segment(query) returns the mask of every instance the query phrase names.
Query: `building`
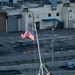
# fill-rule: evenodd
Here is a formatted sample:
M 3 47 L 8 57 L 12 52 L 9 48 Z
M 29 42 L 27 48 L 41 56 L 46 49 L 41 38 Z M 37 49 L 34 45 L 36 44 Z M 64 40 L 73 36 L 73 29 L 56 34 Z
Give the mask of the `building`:
M 0 10 L 0 32 L 6 32 L 6 11 L 4 11 Z
M 14 7 L 2 6 L 2 11 L 0 11 L 0 22 L 1 20 L 0 27 L 1 25 L 0 30 L 0 32 L 10 32 L 21 31 L 21 26 L 20 28 L 21 24 L 21 17 L 22 17 L 20 9 L 15 9 Z
M 9 11 L 11 10 L 7 11 L 6 26 L 6 32 L 10 32 L 21 31 L 21 18 L 22 16 L 19 10 L 14 10 L 16 9 L 13 10 Z
M 47 29 L 52 27 L 52 26 L 56 28 L 75 28 L 75 17 L 74 19 L 75 15 L 75 12 L 74 7 L 75 9 L 75 4 L 73 3 L 66 3 L 64 4 L 60 3 L 62 4 L 57 4 L 57 8 L 54 10 L 51 9 L 51 4 L 47 4 L 43 6 L 39 7 L 31 7 L 27 8 L 27 7 L 23 9 L 22 14 L 23 18 L 22 16 L 22 30 L 24 31 L 28 29 L 31 29 L 33 27 L 33 23 L 35 25 L 36 24 L 37 29 Z
M 75 15 L 75 11 L 74 8 L 75 6 L 71 5 L 73 6 L 65 7 L 67 6 L 63 7 L 63 15 L 62 19 L 64 20 L 64 28 L 75 28 L 75 17 L 74 19 Z
M 4 17 L 6 17 L 5 24 L 5 31 L 2 32 L 6 32 L 21 31 L 32 30 L 34 29 L 34 25 L 36 25 L 36 27 L 38 30 L 43 29 L 51 29 L 52 27 L 57 28 L 75 28 L 75 17 L 74 19 L 75 15 L 75 11 L 74 7 L 75 9 L 75 4 L 73 3 L 57 3 L 54 7 L 54 4 L 52 8 L 52 5 L 49 1 L 49 4 L 39 5 L 41 4 L 30 3 L 26 2 L 25 4 L 22 4 L 20 8 L 6 7 L 2 6 L 2 10 L 6 12 L 6 16 Z M 14 24 L 11 23 L 13 22 Z M 56 9 L 55 7 L 56 5 Z M 14 29 L 11 29 L 12 28 Z
M 0 0 L 0 2 L 4 2 L 13 3 L 17 3 L 19 1 L 23 1 L 21 0 Z
M 37 29 L 45 29 L 53 27 L 52 26 L 52 25 L 56 28 L 57 27 L 57 23 L 60 22 L 62 22 L 62 11 L 61 13 L 62 9 L 62 4 L 58 4 L 57 7 L 57 8 L 58 9 L 54 10 L 51 9 L 51 5 L 45 5 L 40 7 L 34 8 L 25 8 L 23 12 L 22 10 L 22 13 L 23 17 L 22 18 L 23 20 L 22 20 L 23 24 L 22 25 L 24 29 L 23 30 L 25 29 L 26 31 L 30 26 L 31 24 L 33 27 L 33 23 L 36 24 Z M 25 24 L 25 28 L 24 26 Z M 24 20 L 24 22 L 23 21 Z

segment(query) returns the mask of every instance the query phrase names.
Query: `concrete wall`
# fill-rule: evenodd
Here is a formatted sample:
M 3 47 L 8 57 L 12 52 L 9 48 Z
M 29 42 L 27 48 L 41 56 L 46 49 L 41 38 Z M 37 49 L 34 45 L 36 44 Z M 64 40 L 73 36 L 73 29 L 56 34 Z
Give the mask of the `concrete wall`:
M 21 18 L 18 18 L 18 31 L 22 31 L 21 28 L 22 30 L 21 25 L 22 25 L 21 22 Z
M 30 63 L 28 64 L 24 64 L 14 65 L 4 66 L 0 66 L 0 70 L 11 70 L 15 69 L 20 70 L 30 69 L 34 69 L 39 68 L 39 63 Z M 58 67 L 62 66 L 67 65 L 69 61 L 70 61 L 72 60 L 65 60 L 63 61 L 54 61 L 54 67 Z M 53 63 L 49 62 L 45 62 L 44 65 L 49 68 L 53 67 L 50 65 Z M 75 61 L 75 58 L 74 60 L 71 61 L 74 61 Z
M 48 26 L 52 26 L 52 23 L 50 22 L 44 22 L 41 20 L 46 19 L 55 18 L 61 21 L 63 19 L 61 18 L 62 16 L 61 17 L 62 13 L 61 11 L 62 9 L 62 4 L 58 4 L 60 5 L 57 5 L 57 9 L 53 11 L 52 9 L 51 11 L 51 5 L 46 5 L 42 7 L 34 8 L 27 8 L 29 9 L 27 10 L 32 12 L 32 15 L 33 13 L 32 18 L 34 17 L 34 22 L 37 22 L 39 21 L 40 23 L 40 29 L 44 29 L 48 27 Z M 30 15 L 31 13 L 29 12 L 23 12 L 23 14 L 27 14 L 22 16 L 25 16 L 25 24 L 24 22 L 25 26 L 29 25 L 27 24 L 31 22 L 32 23 L 33 23 L 33 21 L 31 21 L 31 18 L 26 15 Z M 49 18 L 48 14 L 52 14 L 51 15 Z M 59 16 L 57 16 L 57 13 L 59 13 Z M 23 21 L 24 21 L 24 20 L 23 19 Z M 26 29 L 25 28 L 25 30 L 26 30 Z
M 33 19 L 34 15 L 33 17 L 33 12 L 22 12 L 22 17 L 23 15 L 22 20 L 22 26 L 21 24 L 22 28 L 23 31 L 29 30 L 29 25 L 32 27 L 33 25 Z M 32 28 L 31 28 L 31 29 L 32 29 Z
M 39 67 L 39 63 L 38 63 L 39 62 L 38 56 L 37 54 L 36 59 L 38 62 L 37 63 L 36 63 L 33 62 L 35 61 L 31 62 L 33 58 L 34 60 L 34 54 L 33 56 L 31 55 L 15 55 L 13 56 L 8 56 L 0 57 L 0 70 L 4 70 L 7 69 L 5 70 L 10 69 L 23 69 L 30 68 L 28 69 L 33 68 L 38 68 Z M 67 64 L 70 60 L 71 63 L 71 61 L 75 61 L 75 59 L 73 58 L 71 58 L 71 56 L 75 55 L 75 51 L 67 52 L 66 50 L 64 53 L 60 53 L 59 51 L 59 53 L 55 53 L 54 56 L 54 57 L 58 57 L 58 59 L 54 59 L 54 63 L 53 61 L 54 67 L 57 67 L 67 65 Z M 48 60 L 43 59 L 45 60 L 44 64 L 48 67 L 51 67 L 52 64 L 51 59 L 51 54 L 49 53 L 45 53 L 43 57 L 43 58 L 48 58 Z M 68 58 L 66 59 L 62 58 L 64 57 Z M 24 62 L 24 60 L 26 61 L 28 62 Z M 69 57 L 67 57 L 68 55 Z M 2 62 L 2 66 L 1 64 Z M 46 57 L 44 57 L 44 56 L 45 56 Z M 3 65 L 3 63 L 4 63 L 4 64 Z M 37 60 L 37 59 L 38 59 L 38 60 Z
M 73 21 L 75 21 L 75 11 L 74 13 L 75 9 L 74 8 L 75 6 L 72 6 L 68 7 L 63 7 L 63 16 L 62 17 L 64 21 L 65 26 L 63 27 L 66 28 L 75 28 L 74 24 L 75 24 Z
M 24 28 L 26 28 L 25 23 L 26 19 L 25 21 L 25 12 L 20 13 L 22 14 L 21 25 L 22 23 L 21 28 L 21 30 L 23 31 L 27 30 Z
M 55 10 L 51 10 L 51 5 L 45 5 L 42 7 L 32 8 L 28 8 L 28 11 L 30 11 L 35 15 L 33 15 L 34 19 L 34 22 L 40 22 L 40 29 L 45 29 L 49 27 L 50 26 L 52 26 L 52 23 L 50 22 L 41 21 L 44 19 L 56 18 L 57 19 L 60 21 L 64 21 L 64 28 L 71 28 L 69 27 L 74 28 L 75 28 L 75 24 L 75 23 L 73 23 L 74 25 L 71 26 L 73 27 L 69 26 L 69 22 L 70 20 L 74 20 L 75 21 L 75 8 L 74 10 L 75 6 L 73 3 L 70 3 L 69 6 L 63 6 L 63 4 L 59 4 L 57 5 L 57 9 Z M 26 17 L 26 24 L 25 25 L 30 21 L 30 20 L 31 19 Z M 49 18 L 48 14 L 52 14 L 51 15 Z M 59 13 L 59 16 L 58 16 L 55 14 Z M 56 22 L 55 24 L 57 24 Z M 71 12 L 71 10 L 72 10 L 72 11 Z M 28 13 L 29 13 L 30 12 L 28 12 Z
M 9 2 L 9 0 L 0 0 L 0 2 Z
M 34 17 L 34 22 L 40 22 L 40 29 L 45 29 L 49 27 L 50 26 L 52 26 L 52 22 L 46 22 L 41 20 L 46 19 L 55 18 L 61 21 L 63 20 L 65 25 L 64 24 L 64 28 L 71 28 L 69 27 L 73 28 L 72 27 L 75 28 L 75 22 L 74 22 L 72 26 L 69 26 L 72 24 L 69 24 L 69 21 L 74 20 L 75 21 L 75 8 L 74 10 L 75 6 L 72 2 L 69 7 L 63 7 L 63 4 L 59 4 L 57 5 L 57 9 L 55 10 L 51 10 L 51 5 L 45 5 L 41 7 L 33 8 L 28 8 L 28 11 L 30 12 L 24 12 L 23 10 L 25 8 L 23 5 L 23 9 L 21 7 L 22 10 L 20 10 L 16 9 L 18 10 L 12 10 L 8 11 L 10 12 L 6 11 L 8 14 L 9 15 L 21 14 L 20 13 L 22 14 L 22 19 L 20 20 L 19 18 L 18 23 L 19 24 L 18 27 L 19 25 L 18 30 L 20 31 L 24 31 L 28 30 L 29 26 L 29 24 L 33 24 L 33 19 Z M 49 18 L 48 14 L 52 14 L 51 15 Z M 59 13 L 59 16 L 55 15 L 58 13 Z M 55 22 L 55 26 L 57 23 L 58 22 Z M 31 15 L 31 17 L 28 16 Z M 70 11 L 71 10 L 73 11 Z
M 9 0 L 0 0 L 0 2 L 9 2 Z M 13 0 L 13 3 L 17 3 L 17 1 L 23 1 L 21 0 Z

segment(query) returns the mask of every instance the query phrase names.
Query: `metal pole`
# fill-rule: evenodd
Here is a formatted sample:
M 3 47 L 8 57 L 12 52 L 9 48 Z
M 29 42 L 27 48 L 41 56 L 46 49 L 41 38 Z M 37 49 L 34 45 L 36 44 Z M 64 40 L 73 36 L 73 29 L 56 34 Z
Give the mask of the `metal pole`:
M 35 25 L 36 36 L 38 48 L 39 55 L 40 63 L 40 68 L 42 72 L 42 75 L 44 75 L 43 71 L 42 62 L 40 49 L 38 37 L 36 26 Z
M 53 26 L 52 28 L 52 68 L 53 70 L 54 62 L 54 57 L 53 52 L 54 54 L 54 49 L 53 40 L 54 42 L 53 33 Z
M 43 68 L 45 69 L 48 74 L 49 72 L 48 71 L 42 62 L 41 53 L 40 47 L 39 43 L 37 30 L 36 25 L 34 25 L 34 11 L 33 14 L 33 24 L 35 28 L 36 36 L 37 43 L 39 56 L 40 63 L 39 74 L 40 75 L 40 73 L 43 75 L 44 75 Z
M 35 27 L 36 37 L 38 49 L 39 56 L 40 64 L 40 68 L 42 75 L 44 75 L 42 62 L 40 49 L 38 37 L 36 26 L 33 27 Z M 34 11 L 33 13 L 33 26 L 34 24 Z

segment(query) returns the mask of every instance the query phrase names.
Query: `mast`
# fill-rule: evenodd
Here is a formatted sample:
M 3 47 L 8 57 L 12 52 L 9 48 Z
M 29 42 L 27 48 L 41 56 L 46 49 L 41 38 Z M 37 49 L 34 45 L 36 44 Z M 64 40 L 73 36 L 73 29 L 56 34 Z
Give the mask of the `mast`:
M 34 11 L 33 13 L 33 24 L 35 29 L 36 35 L 36 39 L 38 48 L 39 58 L 40 63 L 39 74 L 37 75 L 40 75 L 40 73 L 43 75 L 44 75 L 43 68 L 46 70 L 47 74 L 50 73 L 48 71 L 42 62 L 41 55 L 40 47 L 39 42 L 38 35 L 37 31 L 36 24 L 34 26 Z
M 54 46 L 53 41 L 54 41 L 53 34 L 53 30 L 54 30 L 52 26 L 52 68 L 53 70 L 54 65 L 53 67 L 54 63 L 54 53 L 53 55 L 54 51 L 54 47 L 53 46 Z
M 43 71 L 43 67 L 42 62 L 40 49 L 38 37 L 36 26 L 35 25 L 36 37 L 37 43 L 39 56 L 40 63 L 40 67 L 39 72 L 41 71 L 42 75 L 44 75 Z

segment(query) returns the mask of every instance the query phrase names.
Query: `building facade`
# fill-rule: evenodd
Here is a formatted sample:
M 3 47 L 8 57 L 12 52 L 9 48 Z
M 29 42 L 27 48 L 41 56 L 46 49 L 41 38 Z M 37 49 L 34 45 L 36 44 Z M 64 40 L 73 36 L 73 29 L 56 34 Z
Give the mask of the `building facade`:
M 26 4 L 26 6 L 24 5 L 22 5 L 22 7 L 18 9 L 12 8 L 11 7 L 9 11 L 8 6 L 7 9 L 2 9 L 6 11 L 5 19 L 6 19 L 5 22 L 5 30 L 6 32 L 15 31 L 21 31 L 32 30 L 34 29 L 34 25 L 36 25 L 36 27 L 38 30 L 43 29 L 51 29 L 52 27 L 57 28 L 75 28 L 75 11 L 74 7 L 75 9 L 75 4 L 73 3 L 64 3 L 66 4 L 60 3 L 62 4 L 57 4 L 57 8 L 54 10 L 52 10 L 51 5 L 52 4 L 46 4 L 42 6 L 32 7 L 29 6 L 28 8 Z M 6 18 L 7 15 L 8 18 Z M 33 4 L 32 6 L 34 6 Z M 11 24 L 12 23 L 14 24 Z M 11 29 L 12 28 L 14 29 Z
M 21 18 L 22 16 L 20 11 L 18 10 L 14 10 L 16 9 L 12 10 L 14 9 L 10 10 L 7 10 L 6 13 L 7 13 L 6 18 L 6 32 L 12 32 L 21 31 L 21 26 L 20 28 L 21 24 Z
M 23 19 L 22 17 L 22 24 L 23 22 L 22 27 L 23 29 L 21 30 L 25 30 L 24 31 L 29 29 L 30 26 L 32 25 L 32 26 L 36 24 L 37 29 L 47 29 L 52 27 L 57 28 L 75 28 L 75 20 L 74 15 L 75 17 L 75 13 L 74 10 L 75 12 L 74 7 L 75 7 L 74 3 L 71 3 L 67 4 L 57 4 L 57 9 L 56 10 L 52 10 L 51 7 L 51 5 L 50 4 L 42 6 L 43 7 L 31 8 L 25 8 L 23 12 L 22 10 Z
M 5 2 L 16 3 L 19 1 L 23 1 L 21 0 L 0 0 L 0 2 Z
M 62 22 L 62 11 L 63 7 L 62 9 L 62 4 L 59 4 L 56 10 L 51 10 L 51 5 L 44 5 L 43 7 L 33 8 L 28 8 L 27 11 L 23 11 L 22 13 L 23 17 L 22 20 L 23 18 L 22 22 L 23 22 L 22 27 L 23 28 L 25 28 L 22 30 L 26 30 L 29 29 L 29 25 L 33 25 L 31 26 L 36 25 L 37 29 L 47 29 L 52 27 L 52 26 L 56 28 L 58 25 L 56 25 L 60 22 Z M 26 10 L 26 9 L 25 8 L 25 10 Z M 24 20 L 24 23 L 23 21 Z

